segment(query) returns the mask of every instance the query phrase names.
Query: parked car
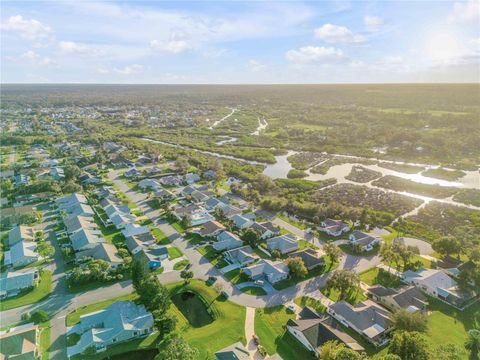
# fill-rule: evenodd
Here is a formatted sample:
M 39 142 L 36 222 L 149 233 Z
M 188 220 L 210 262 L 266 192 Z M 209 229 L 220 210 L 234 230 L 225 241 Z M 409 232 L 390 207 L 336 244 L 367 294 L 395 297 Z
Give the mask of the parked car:
M 259 286 L 263 286 L 264 285 L 264 281 L 262 280 L 259 280 L 255 281 L 255 284 Z
M 207 281 L 207 283 L 211 285 L 212 284 L 216 282 L 217 281 L 217 277 L 213 276 L 210 276 Z
M 191 268 L 192 264 L 190 263 L 189 263 L 185 266 L 185 270 L 187 270 Z

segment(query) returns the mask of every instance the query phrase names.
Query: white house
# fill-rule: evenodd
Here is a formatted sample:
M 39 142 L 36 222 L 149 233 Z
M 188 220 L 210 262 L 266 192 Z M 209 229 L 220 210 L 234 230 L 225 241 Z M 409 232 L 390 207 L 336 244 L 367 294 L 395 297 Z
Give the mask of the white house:
M 281 235 L 267 240 L 267 248 L 271 251 L 278 250 L 282 255 L 298 250 L 298 243 L 295 236 L 288 234 L 290 235 Z
M 38 271 L 34 269 L 26 272 L 15 272 L 11 271 L 0 274 L 0 299 L 2 299 L 18 295 L 22 291 L 32 288 L 35 286 L 38 279 Z
M 331 236 L 337 237 L 344 233 L 345 233 L 351 230 L 350 229 L 348 225 L 339 220 L 329 219 L 325 219 L 327 220 L 322 221 L 318 229 L 319 230 L 326 233 Z
M 373 249 L 376 245 L 380 244 L 380 239 L 374 237 L 357 230 L 354 230 L 349 236 L 349 240 L 352 245 L 360 247 L 362 251 L 369 251 Z
M 244 269 L 244 273 L 253 280 L 256 280 L 264 278 L 272 284 L 274 284 L 280 281 L 287 279 L 289 276 L 289 269 L 287 265 L 280 261 L 273 262 L 273 261 L 262 259 L 258 263 L 248 267 Z

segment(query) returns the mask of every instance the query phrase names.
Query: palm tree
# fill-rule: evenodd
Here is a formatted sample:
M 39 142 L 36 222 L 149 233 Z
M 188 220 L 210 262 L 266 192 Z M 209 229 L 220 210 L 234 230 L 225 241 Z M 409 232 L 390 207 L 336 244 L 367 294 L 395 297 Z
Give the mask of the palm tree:
M 468 338 L 466 342 L 465 343 L 465 347 L 470 353 L 470 358 L 475 360 L 479 358 L 480 346 L 480 330 L 476 329 L 472 329 L 468 331 Z

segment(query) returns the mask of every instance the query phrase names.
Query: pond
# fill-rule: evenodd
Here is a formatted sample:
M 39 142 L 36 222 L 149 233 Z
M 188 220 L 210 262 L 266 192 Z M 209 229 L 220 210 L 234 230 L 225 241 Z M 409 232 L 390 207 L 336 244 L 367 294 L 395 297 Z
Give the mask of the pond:
M 199 295 L 193 292 L 187 291 L 176 294 L 172 297 L 172 301 L 174 304 L 185 317 L 189 322 L 192 327 L 201 327 L 209 324 L 213 322 L 213 319 L 208 310 L 206 305 Z

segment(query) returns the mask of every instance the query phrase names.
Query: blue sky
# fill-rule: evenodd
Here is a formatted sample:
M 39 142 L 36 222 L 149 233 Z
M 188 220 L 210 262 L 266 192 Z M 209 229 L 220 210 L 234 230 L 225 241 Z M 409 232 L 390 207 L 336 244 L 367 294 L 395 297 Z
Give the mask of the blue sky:
M 1 82 L 6 83 L 300 83 L 429 82 L 479 82 L 480 61 L 480 1 L 423 1 L 281 2 L 270 1 L 256 2 L 205 2 L 118 1 L 96 2 L 76 1 L 51 2 L 1 1 Z

